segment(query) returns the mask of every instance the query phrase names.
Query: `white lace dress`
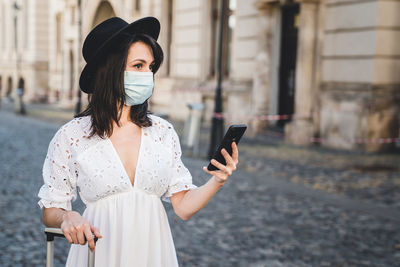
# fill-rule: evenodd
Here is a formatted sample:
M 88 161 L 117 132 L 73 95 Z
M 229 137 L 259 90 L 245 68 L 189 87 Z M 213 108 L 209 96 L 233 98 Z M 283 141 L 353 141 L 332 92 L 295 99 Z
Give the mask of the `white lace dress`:
M 192 176 L 181 160 L 181 149 L 179 139 L 172 125 L 165 120 L 154 115 L 149 115 L 154 125 L 141 129 L 141 141 L 134 183 L 132 184 L 120 159 L 110 139 L 101 139 L 98 135 L 88 139 L 91 122 L 90 116 L 76 118 L 63 125 L 56 133 L 50 143 L 43 167 L 43 174 L 44 184 L 41 188 L 38 195 L 40 199 L 39 204 L 41 208 L 56 207 L 71 211 L 71 201 L 75 200 L 78 192 L 86 207 L 83 216 L 99 229 L 103 237 L 97 242 L 95 258 L 97 267 L 137 266 L 139 267 L 178 266 L 174 244 L 165 210 L 160 200 L 170 202 L 169 197 L 176 192 L 197 188 L 192 182 Z M 71 245 L 66 266 L 78 267 L 87 265 L 87 245 Z

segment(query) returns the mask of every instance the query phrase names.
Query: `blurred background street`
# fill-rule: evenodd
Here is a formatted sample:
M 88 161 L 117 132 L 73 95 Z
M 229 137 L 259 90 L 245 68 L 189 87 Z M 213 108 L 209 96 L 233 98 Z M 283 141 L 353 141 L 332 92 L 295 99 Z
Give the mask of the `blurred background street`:
M 45 262 L 45 242 L 37 194 L 42 182 L 42 167 L 50 140 L 59 127 L 88 105 L 88 95 L 79 89 L 79 76 L 86 63 L 82 56 L 82 43 L 89 32 L 101 22 L 113 16 L 118 16 L 129 22 L 148 16 L 159 18 L 162 30 L 157 41 L 163 49 L 164 61 L 155 76 L 154 93 L 148 101 L 150 111 L 172 122 L 179 135 L 183 151 L 183 161 L 191 172 L 196 185 L 201 185 L 209 179 L 202 169 L 230 124 L 245 124 L 249 127 L 239 146 L 240 162 L 237 171 L 204 210 L 187 221 L 182 221 L 174 214 L 171 205 L 164 203 L 168 213 L 180 266 L 400 266 L 400 45 L 400 1 L 372 0 L 207 0 L 0 0 L 0 266 L 43 266 Z M 69 246 L 65 240 L 56 240 L 55 266 L 64 266 Z M 82 213 L 84 205 L 78 200 L 73 206 Z
M 396 154 L 369 155 L 364 153 L 335 151 L 319 148 L 308 148 L 286 145 L 275 136 L 264 135 L 257 139 L 245 138 L 240 145 L 240 160 L 239 169 L 222 189 L 203 210 L 188 221 L 182 221 L 174 214 L 171 205 L 164 203 L 167 210 L 181 266 L 396 266 L 400 259 L 400 179 L 399 168 L 400 156 Z M 1 177 L 0 208 L 0 266 L 43 266 L 45 262 L 45 241 L 39 208 L 36 203 L 38 190 L 42 183 L 41 170 L 49 141 L 60 125 L 70 119 L 73 112 L 67 110 L 54 112 L 50 106 L 44 108 L 39 105 L 27 106 L 30 116 L 17 115 L 4 104 L 0 114 Z M 196 158 L 184 156 L 184 162 L 191 172 L 196 185 L 201 185 L 209 178 L 200 168 L 208 163 L 204 158 L 207 151 L 202 151 L 200 156 Z M 62 266 L 68 252 L 68 243 L 60 238 L 56 243 L 56 266 Z M 83 204 L 78 200 L 73 207 L 79 211 L 83 211 Z M 174 122 L 178 132 L 182 131 L 182 123 Z M 208 128 L 201 131 L 206 135 Z

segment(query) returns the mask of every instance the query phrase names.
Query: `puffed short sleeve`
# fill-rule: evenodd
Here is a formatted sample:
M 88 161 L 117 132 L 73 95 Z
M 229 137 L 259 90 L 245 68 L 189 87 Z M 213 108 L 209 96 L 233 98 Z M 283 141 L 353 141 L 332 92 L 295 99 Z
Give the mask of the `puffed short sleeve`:
M 41 208 L 45 207 L 46 208 L 55 207 L 70 210 L 72 209 L 71 202 L 75 200 L 77 195 L 76 190 L 76 182 L 72 174 L 70 160 L 71 162 L 71 152 L 69 149 L 67 141 L 67 136 L 63 133 L 62 129 L 59 129 L 50 142 L 45 160 L 44 161 L 42 172 L 44 183 L 40 189 L 38 195 L 40 199 L 38 203 Z
M 170 202 L 169 197 L 176 193 L 184 190 L 188 190 L 193 189 L 198 187 L 192 183 L 192 176 L 188 169 L 186 168 L 181 159 L 182 152 L 181 149 L 179 138 L 174 128 L 170 124 L 168 131 L 169 131 L 167 139 L 168 145 L 170 146 L 171 156 L 170 154 L 172 160 L 169 174 L 170 176 L 170 182 L 167 190 L 161 198 L 164 202 Z

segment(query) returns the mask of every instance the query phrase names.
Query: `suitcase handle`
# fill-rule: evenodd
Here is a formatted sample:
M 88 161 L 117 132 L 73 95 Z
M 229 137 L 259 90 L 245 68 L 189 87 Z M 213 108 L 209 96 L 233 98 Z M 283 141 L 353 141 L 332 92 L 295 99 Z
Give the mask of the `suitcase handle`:
M 54 265 L 54 245 L 53 240 L 54 242 L 54 237 L 60 237 L 65 238 L 63 231 L 59 228 L 45 228 L 45 229 L 46 238 L 47 244 L 46 267 L 53 267 Z M 90 267 L 94 267 L 95 261 L 95 252 L 92 252 L 88 247 L 88 266 Z M 94 238 L 95 245 L 98 239 L 95 235 L 94 237 Z
M 45 228 L 45 232 L 47 241 L 54 241 L 54 237 L 65 237 L 61 229 L 59 228 Z M 98 237 L 94 235 L 94 242 L 96 243 L 98 239 Z M 84 235 L 85 240 L 86 242 L 86 238 Z

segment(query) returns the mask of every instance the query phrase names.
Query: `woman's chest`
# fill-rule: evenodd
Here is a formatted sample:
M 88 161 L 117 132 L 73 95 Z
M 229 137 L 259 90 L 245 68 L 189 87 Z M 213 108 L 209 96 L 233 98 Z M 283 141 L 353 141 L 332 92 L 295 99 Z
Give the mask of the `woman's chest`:
M 142 138 L 142 130 L 139 126 L 133 130 L 125 130 L 113 131 L 113 135 L 109 137 L 109 140 L 124 168 L 129 180 L 133 183 L 136 173 L 136 169 L 138 161 Z
M 80 194 L 84 201 L 95 201 L 104 197 L 121 192 L 125 192 L 133 188 L 144 190 L 148 193 L 160 196 L 164 194 L 168 187 L 170 176 L 170 169 L 172 156 L 170 148 L 165 147 L 161 142 L 153 141 L 156 139 L 148 133 L 144 132 L 142 135 L 140 147 L 137 155 L 137 159 L 134 183 L 132 184 L 128 174 L 119 155 L 110 139 L 101 139 L 76 157 L 76 164 L 78 176 L 77 179 L 77 185 L 80 191 Z

